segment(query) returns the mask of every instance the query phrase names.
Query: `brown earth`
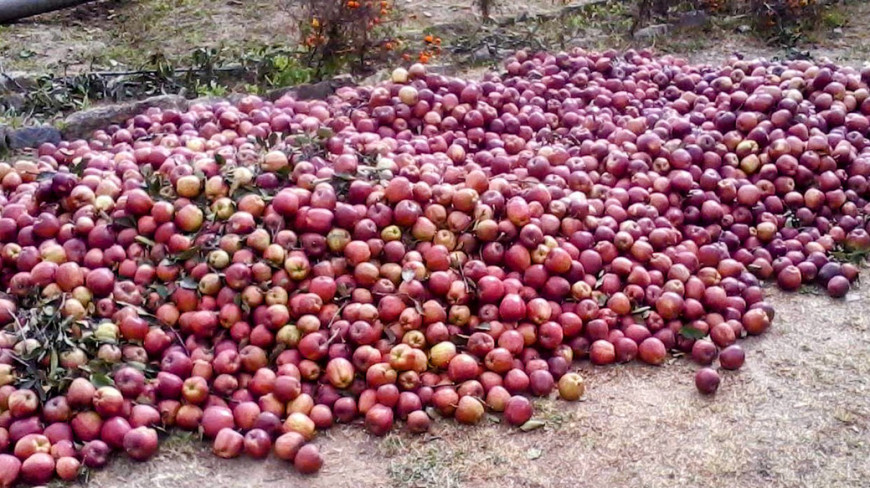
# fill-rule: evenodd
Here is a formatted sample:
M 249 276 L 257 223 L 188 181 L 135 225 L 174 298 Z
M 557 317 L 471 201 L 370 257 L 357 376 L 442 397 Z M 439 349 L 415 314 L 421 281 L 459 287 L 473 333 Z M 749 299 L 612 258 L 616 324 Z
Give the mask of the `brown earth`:
M 96 69 L 136 68 L 145 64 L 151 55 L 159 54 L 170 60 L 188 60 L 194 48 L 222 47 L 226 52 L 238 54 L 264 46 L 295 43 L 296 20 L 292 16 L 294 0 L 101 0 L 74 8 L 22 20 L 18 23 L 0 26 L 0 72 L 21 71 L 36 73 L 75 73 Z M 594 0 L 532 0 L 524 2 L 494 1 L 493 16 L 500 20 L 513 19 L 514 23 L 507 27 L 495 28 L 482 25 L 473 0 L 431 0 L 424 2 L 396 0 L 403 21 L 398 30 L 405 32 L 427 29 L 448 39 L 455 30 L 473 31 L 470 41 L 480 41 L 482 37 L 496 38 L 509 34 L 525 36 L 533 47 L 540 40 L 547 48 L 575 46 L 602 48 L 653 47 L 661 52 L 681 54 L 694 62 L 717 64 L 735 52 L 751 57 L 785 57 L 788 50 L 769 46 L 743 27 L 751 21 L 744 16 L 712 17 L 702 26 L 677 27 L 658 37 L 629 38 L 626 34 L 632 11 L 626 2 L 613 1 L 603 4 Z M 847 4 L 825 13 L 815 28 L 803 33 L 797 51 L 843 63 L 860 66 L 870 60 L 870 33 L 862 19 L 870 18 L 870 1 L 848 0 Z M 572 12 L 562 18 L 539 22 L 533 20 L 536 15 L 555 12 L 562 9 Z

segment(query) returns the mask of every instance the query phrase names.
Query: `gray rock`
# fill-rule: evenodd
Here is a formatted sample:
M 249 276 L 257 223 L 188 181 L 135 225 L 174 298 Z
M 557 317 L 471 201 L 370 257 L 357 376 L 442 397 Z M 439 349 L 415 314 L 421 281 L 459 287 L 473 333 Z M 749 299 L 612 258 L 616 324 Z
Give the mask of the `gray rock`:
M 427 72 L 447 76 L 452 76 L 458 73 L 457 66 L 453 64 L 436 64 L 427 66 Z
M 268 100 L 273 102 L 287 95 L 294 96 L 295 98 L 296 91 L 296 87 L 290 86 L 292 87 L 285 87 L 279 88 L 266 92 L 264 96 Z
M 45 142 L 56 144 L 61 141 L 61 133 L 57 128 L 45 125 L 46 126 L 31 126 L 13 130 L 7 130 L 5 137 L 8 148 L 15 149 L 36 148 Z
M 387 80 L 391 78 L 391 70 L 383 69 L 372 74 L 368 76 L 360 81 L 360 85 L 365 86 L 371 86 Z
M 188 103 L 190 105 L 199 105 L 212 106 L 218 103 L 227 102 L 228 100 L 222 97 L 216 96 L 202 96 L 189 100 Z
M 510 51 L 494 47 L 484 46 L 471 53 L 470 61 L 479 63 L 481 62 L 500 61 L 511 54 Z M 452 71 L 450 74 L 454 74 Z
M 24 95 L 20 93 L 11 93 L 4 96 L 0 96 L 0 110 L 11 110 L 16 112 L 20 112 L 24 106 L 26 99 Z
M 332 78 L 331 82 L 336 89 L 339 88 L 349 86 L 354 86 L 356 82 L 353 76 L 349 74 L 342 74 Z
M 747 33 L 751 31 L 752 30 L 751 26 L 750 26 L 746 24 L 742 24 L 737 27 L 737 31 L 741 33 Z
M 265 98 L 271 101 L 275 101 L 285 96 L 289 96 L 299 99 L 324 99 L 333 94 L 338 88 L 355 85 L 355 80 L 350 74 L 344 74 L 335 77 L 329 80 L 311 84 L 306 83 L 296 86 L 283 87 L 272 90 L 264 94 Z
M 126 103 L 99 106 L 92 109 L 72 113 L 62 121 L 62 134 L 65 139 L 87 138 L 93 131 L 113 124 L 120 124 L 151 107 L 155 107 L 163 109 L 186 110 L 189 101 L 178 95 L 162 95 L 148 98 L 144 100 Z
M 694 11 L 689 11 L 682 14 L 675 24 L 680 28 L 695 28 L 704 26 L 709 22 L 709 17 L 705 11 L 699 10 L 692 10 Z
M 633 35 L 634 38 L 640 40 L 647 40 L 655 38 L 666 34 L 669 28 L 668 24 L 656 24 L 637 30 Z
M 187 109 L 188 105 L 188 101 L 183 96 L 177 95 L 162 95 L 158 96 L 150 97 L 136 103 L 140 111 L 153 107 L 159 108 L 163 110 L 177 110 L 182 111 Z
M 0 93 L 4 92 L 8 92 L 12 93 L 25 91 L 36 88 L 38 84 L 36 76 L 25 72 L 11 71 L 6 72 L 0 72 Z
M 8 150 L 7 138 L 7 134 L 9 129 L 4 125 L 0 125 L 0 157 Z
M 334 93 L 335 89 L 329 81 L 322 81 L 311 84 L 302 84 L 296 87 L 296 94 L 298 99 L 304 100 L 308 99 L 323 100 L 327 98 L 330 95 Z

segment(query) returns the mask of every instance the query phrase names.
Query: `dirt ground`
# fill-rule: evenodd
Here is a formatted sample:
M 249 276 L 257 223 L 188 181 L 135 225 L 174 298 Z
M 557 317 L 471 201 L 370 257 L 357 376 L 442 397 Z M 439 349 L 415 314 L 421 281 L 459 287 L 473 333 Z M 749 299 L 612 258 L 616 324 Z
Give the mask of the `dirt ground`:
M 717 395 L 703 398 L 693 387 L 694 365 L 681 357 L 660 368 L 635 364 L 611 367 L 577 366 L 589 385 L 584 401 L 573 403 L 549 399 L 537 401 L 536 417 L 547 422 L 543 429 L 525 433 L 490 422 L 478 427 L 461 427 L 448 420 L 436 420 L 431 434 L 420 438 L 397 432 L 381 439 L 366 435 L 360 426 L 347 426 L 320 433 L 316 441 L 326 458 L 322 472 L 304 479 L 282 461 L 222 460 L 210 455 L 205 444 L 172 439 L 156 459 L 138 466 L 123 458 L 91 476 L 90 487 L 179 488 L 210 486 L 235 487 L 260 486 L 269 488 L 301 485 L 313 487 L 602 487 L 701 487 L 705 486 L 854 488 L 867 485 L 870 473 L 870 325 L 870 287 L 864 285 L 841 301 L 818 295 L 770 293 L 777 312 L 773 327 L 764 336 L 746 340 L 747 363 L 739 372 L 725 372 Z
M 245 50 L 280 43 L 294 42 L 295 21 L 292 15 L 294 0 L 102 0 L 74 8 L 25 19 L 15 24 L 0 26 L 0 71 L 13 70 L 36 72 L 75 73 L 96 68 L 136 67 L 145 63 L 149 54 L 159 53 L 170 59 L 177 59 L 189 54 L 196 47 L 223 47 L 231 52 L 241 53 Z M 475 11 L 470 1 L 436 0 L 425 2 L 398 0 L 397 5 L 405 21 L 403 28 L 416 29 L 473 17 Z M 563 5 L 552 0 L 534 0 L 520 3 L 504 2 L 495 12 L 502 16 L 540 13 Z
M 14 24 L 0 26 L 0 72 L 72 74 L 90 70 L 134 69 L 143 66 L 153 54 L 173 61 L 188 62 L 192 49 L 221 47 L 226 53 L 238 55 L 266 46 L 295 43 L 296 20 L 292 16 L 295 0 L 100 0 L 74 8 L 26 19 Z M 464 31 L 477 31 L 467 39 L 453 39 L 470 42 L 521 34 L 533 40 L 543 40 L 548 48 L 578 46 L 596 48 L 655 47 L 659 52 L 680 54 L 695 62 L 718 64 L 735 52 L 750 57 L 785 57 L 790 52 L 766 44 L 746 29 L 751 20 L 742 15 L 711 18 L 702 26 L 677 27 L 658 37 L 631 38 L 626 35 L 632 12 L 629 3 L 616 0 L 601 4 L 593 0 L 532 0 L 521 2 L 494 0 L 493 16 L 498 19 L 513 19 L 511 27 L 494 29 L 481 24 L 475 0 L 395 0 L 404 23 L 396 28 L 407 35 L 425 29 L 449 39 L 460 24 Z M 803 33 L 796 51 L 818 57 L 827 57 L 836 62 L 859 66 L 870 60 L 870 33 L 862 19 L 870 18 L 870 1 L 849 0 L 846 4 L 823 15 L 815 29 Z M 566 8 L 574 12 L 560 19 L 542 23 L 531 20 L 536 14 L 559 11 Z

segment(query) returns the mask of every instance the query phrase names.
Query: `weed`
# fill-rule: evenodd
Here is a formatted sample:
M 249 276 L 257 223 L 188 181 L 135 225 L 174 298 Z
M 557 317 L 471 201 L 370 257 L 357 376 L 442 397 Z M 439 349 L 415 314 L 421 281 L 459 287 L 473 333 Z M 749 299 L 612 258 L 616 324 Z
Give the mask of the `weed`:
M 212 79 L 204 83 L 197 81 L 195 91 L 199 96 L 203 96 L 224 97 L 228 92 L 228 88 L 224 85 L 219 83 Z
M 428 487 L 437 486 L 441 488 L 452 488 L 462 486 L 464 478 L 453 466 L 457 459 L 461 459 L 461 454 L 445 446 L 438 447 L 434 446 L 428 446 L 423 449 L 415 452 L 409 456 L 404 456 L 400 459 L 391 461 L 388 472 L 395 485 L 399 486 L 420 487 Z

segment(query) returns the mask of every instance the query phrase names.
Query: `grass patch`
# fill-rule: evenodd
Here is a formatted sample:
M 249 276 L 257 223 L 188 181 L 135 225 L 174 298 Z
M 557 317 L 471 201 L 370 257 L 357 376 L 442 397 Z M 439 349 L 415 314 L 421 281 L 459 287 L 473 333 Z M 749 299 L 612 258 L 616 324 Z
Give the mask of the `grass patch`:
M 437 446 L 431 445 L 418 449 L 414 449 L 410 454 L 391 460 L 388 469 L 388 474 L 393 482 L 393 486 L 398 486 L 419 488 L 430 487 L 449 488 L 462 486 L 465 477 L 455 469 L 456 464 L 462 460 L 461 452 L 446 446 Z

